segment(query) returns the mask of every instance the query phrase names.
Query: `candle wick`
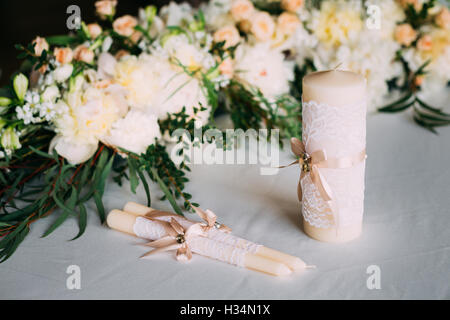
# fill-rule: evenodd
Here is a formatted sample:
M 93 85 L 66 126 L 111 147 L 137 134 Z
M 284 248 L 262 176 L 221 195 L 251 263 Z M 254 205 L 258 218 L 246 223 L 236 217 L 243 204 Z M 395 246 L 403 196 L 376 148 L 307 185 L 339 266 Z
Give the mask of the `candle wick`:
M 342 64 L 342 63 L 341 61 L 338 65 L 333 68 L 333 71 L 336 71 Z

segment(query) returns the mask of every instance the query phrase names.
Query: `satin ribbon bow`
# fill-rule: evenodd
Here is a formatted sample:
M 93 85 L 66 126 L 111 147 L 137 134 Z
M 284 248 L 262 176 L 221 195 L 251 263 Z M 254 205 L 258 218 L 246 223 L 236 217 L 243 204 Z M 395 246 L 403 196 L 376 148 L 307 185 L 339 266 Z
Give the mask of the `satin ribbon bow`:
M 206 237 L 208 232 L 212 227 L 227 233 L 231 232 L 231 228 L 217 222 L 217 216 L 209 209 L 205 211 L 199 208 L 193 207 L 198 216 L 203 219 L 205 223 L 197 222 L 186 229 L 174 218 L 176 217 L 180 218 L 180 216 L 169 212 L 154 210 L 146 214 L 144 217 L 163 226 L 167 234 L 167 236 L 157 240 L 146 243 L 145 246 L 148 246 L 156 248 L 140 257 L 142 258 L 159 252 L 177 250 L 176 256 L 178 261 L 189 261 L 192 257 L 192 253 L 189 244 L 192 239 L 199 236 Z M 156 219 L 159 217 L 171 217 L 169 222 Z
M 306 175 L 310 176 L 311 180 L 319 192 L 322 198 L 329 206 L 333 215 L 334 223 L 337 228 L 339 224 L 338 213 L 338 208 L 331 188 L 322 174 L 319 169 L 322 168 L 331 168 L 335 169 L 342 168 L 349 168 L 362 161 L 366 158 L 366 154 L 365 149 L 359 153 L 350 157 L 334 158 L 328 158 L 324 149 L 315 151 L 310 154 L 306 152 L 305 146 L 302 141 L 296 138 L 291 138 L 291 147 L 292 151 L 299 159 L 288 165 L 289 166 L 298 163 L 301 169 L 301 175 L 297 190 L 299 201 L 302 201 L 302 193 L 301 181 Z
M 201 208 L 193 207 L 195 212 L 206 222 L 206 230 L 208 230 L 214 227 L 215 228 L 226 233 L 230 233 L 232 230 L 231 228 L 223 224 L 221 224 L 217 221 L 217 217 L 215 213 L 208 209 L 204 212 Z
M 196 223 L 185 229 L 172 217 L 169 222 L 159 220 L 151 218 L 149 219 L 163 226 L 167 234 L 167 236 L 157 240 L 146 243 L 145 245 L 155 249 L 144 254 L 141 258 L 157 253 L 166 251 L 177 250 L 176 257 L 178 261 L 189 261 L 192 257 L 192 252 L 189 245 L 193 238 L 198 237 L 206 237 L 206 232 L 200 223 Z

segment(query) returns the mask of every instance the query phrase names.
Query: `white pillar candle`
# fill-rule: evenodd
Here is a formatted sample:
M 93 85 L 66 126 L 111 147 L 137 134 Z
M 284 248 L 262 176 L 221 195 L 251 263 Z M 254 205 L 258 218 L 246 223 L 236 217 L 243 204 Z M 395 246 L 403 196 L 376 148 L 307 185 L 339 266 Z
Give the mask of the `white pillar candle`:
M 293 273 L 287 266 L 279 262 L 250 253 L 243 249 L 234 247 L 205 237 L 198 237 L 191 240 L 189 244 L 192 252 L 205 256 L 229 263 L 277 276 L 285 276 Z M 118 210 L 112 210 L 107 217 L 107 223 L 110 228 L 129 234 L 150 240 L 156 240 L 166 235 L 163 227 L 155 222 L 144 218 L 140 216 Z M 163 220 L 163 216 L 157 219 Z
M 328 158 L 340 158 L 351 157 L 365 150 L 366 142 L 366 82 L 363 76 L 351 72 L 336 70 L 311 73 L 303 78 L 303 125 L 302 138 L 307 154 L 320 150 L 324 150 Z M 337 208 L 337 221 L 334 221 L 332 210 L 322 198 L 316 187 L 312 182 L 309 175 L 305 175 L 301 182 L 303 193 L 302 205 L 304 230 L 311 237 L 318 240 L 329 242 L 344 242 L 358 237 L 362 229 L 365 161 L 363 159 L 352 167 L 339 169 L 325 168 L 319 169 L 332 190 Z
M 228 234 L 216 229 L 211 229 L 208 234 L 209 238 L 226 243 L 235 247 L 244 249 L 263 257 L 271 259 L 282 263 L 288 266 L 292 270 L 297 272 L 309 267 L 306 263 L 299 258 L 273 249 L 268 248 L 262 245 L 259 245 L 245 239 L 236 236 L 232 234 Z M 128 202 L 124 207 L 124 211 L 138 215 L 145 215 L 155 209 L 133 202 Z M 189 226 L 192 222 L 180 216 L 176 217 L 178 222 L 185 226 Z

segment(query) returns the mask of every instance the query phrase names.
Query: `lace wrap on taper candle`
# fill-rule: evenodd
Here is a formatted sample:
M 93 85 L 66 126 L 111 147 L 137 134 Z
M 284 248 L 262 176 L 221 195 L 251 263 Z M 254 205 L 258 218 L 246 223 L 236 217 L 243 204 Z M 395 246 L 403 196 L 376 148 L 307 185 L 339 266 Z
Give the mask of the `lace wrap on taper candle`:
M 303 124 L 302 139 L 305 147 L 306 153 L 311 154 L 319 150 L 324 150 L 328 157 L 337 159 L 351 157 L 358 154 L 365 150 L 366 132 L 366 101 L 351 105 L 337 107 L 313 101 L 303 102 Z M 333 193 L 333 201 L 339 213 L 336 217 L 332 209 L 311 179 L 311 175 L 303 175 L 300 182 L 302 191 L 302 210 L 304 218 L 309 224 L 317 228 L 329 228 L 335 226 L 344 227 L 354 225 L 362 222 L 363 212 L 365 159 L 347 168 L 320 168 L 320 173 L 326 181 Z

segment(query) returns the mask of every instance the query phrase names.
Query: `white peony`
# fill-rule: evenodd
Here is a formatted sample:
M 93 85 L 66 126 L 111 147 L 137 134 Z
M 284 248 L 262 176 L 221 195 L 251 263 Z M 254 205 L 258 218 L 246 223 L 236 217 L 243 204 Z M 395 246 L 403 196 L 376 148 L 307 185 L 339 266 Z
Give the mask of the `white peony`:
M 188 115 L 194 116 L 194 107 L 198 108 L 202 105 L 208 107 L 207 100 L 200 82 L 197 78 L 189 76 L 176 65 L 170 62 L 165 56 L 143 54 L 137 58 L 131 56 L 123 59 L 116 65 L 114 80 L 127 89 L 127 100 L 130 106 L 141 111 L 154 114 L 159 118 L 166 118 L 168 113 L 173 113 L 180 112 L 184 106 Z M 200 120 L 206 121 L 209 115 L 209 109 L 196 115 Z
M 109 134 L 103 140 L 108 144 L 139 154 L 145 153 L 146 149 L 151 145 L 155 143 L 156 139 L 160 139 L 161 135 L 156 116 L 144 113 L 136 110 L 131 110 L 124 119 L 120 119 L 113 124 Z
M 259 89 L 263 93 L 266 98 L 273 99 L 289 92 L 289 81 L 292 81 L 294 77 L 293 70 L 293 64 L 286 61 L 284 55 L 277 50 L 270 48 L 269 44 L 261 43 L 253 46 L 245 45 L 238 48 L 236 55 L 236 64 L 235 68 L 236 76 L 241 81 Z
M 121 114 L 126 113 L 127 107 L 123 91 L 118 85 L 110 86 L 104 89 L 99 89 L 86 84 L 81 85 L 86 86 L 85 90 L 77 90 L 68 93 L 56 104 L 55 109 L 58 115 L 53 121 L 57 135 L 54 139 L 50 147 L 50 151 L 54 149 L 71 163 L 74 164 L 80 163 L 90 158 L 97 148 L 98 141 L 108 134 L 113 123 L 120 118 Z
M 98 143 L 81 143 L 75 142 L 69 139 L 59 135 L 58 135 L 53 138 L 50 144 L 49 153 L 52 153 L 54 149 L 58 154 L 64 158 L 70 163 L 74 165 L 82 163 L 86 161 L 92 157 L 95 153 L 98 147 Z

